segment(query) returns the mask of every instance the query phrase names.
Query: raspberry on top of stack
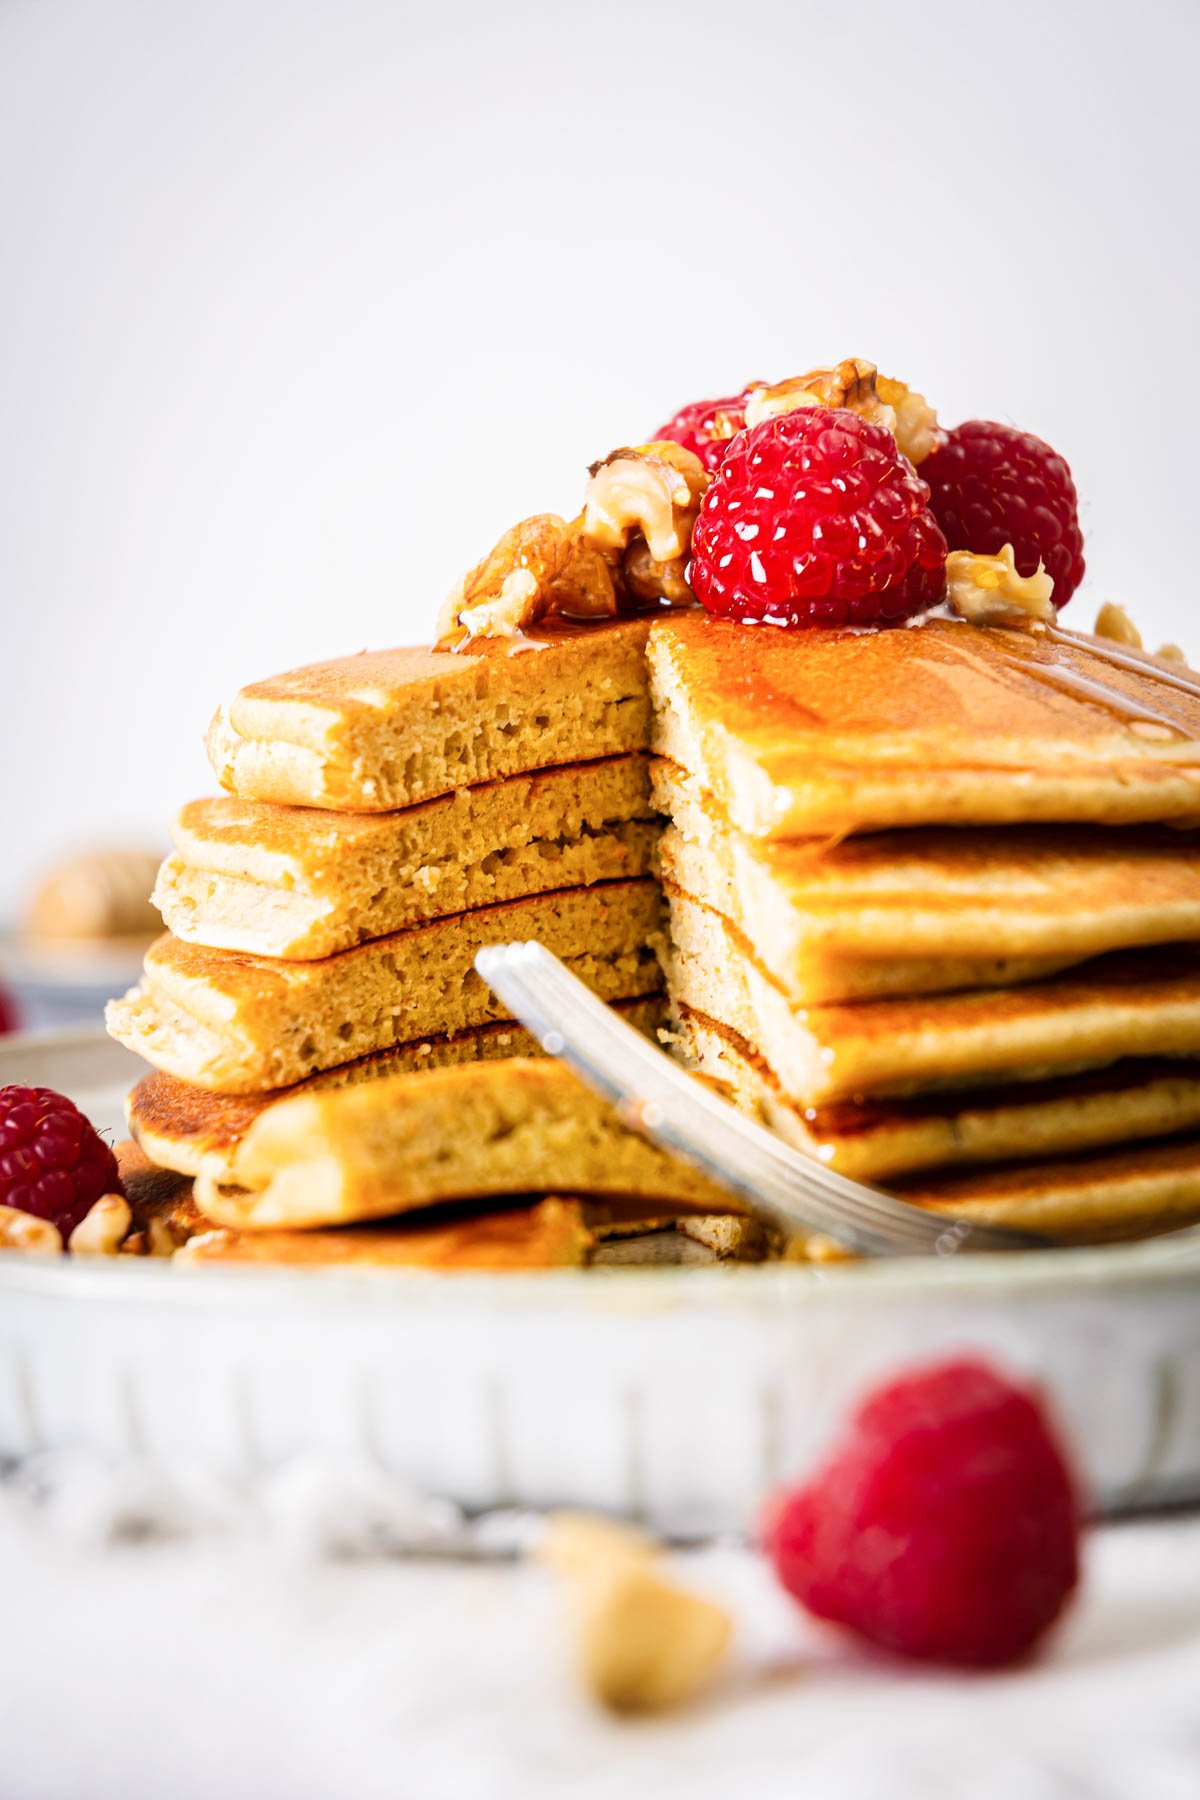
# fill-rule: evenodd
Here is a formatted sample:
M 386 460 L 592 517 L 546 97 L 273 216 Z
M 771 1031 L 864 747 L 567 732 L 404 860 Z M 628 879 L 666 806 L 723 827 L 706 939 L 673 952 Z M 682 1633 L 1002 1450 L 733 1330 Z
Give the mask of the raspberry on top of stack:
M 436 648 L 373 653 L 252 684 L 216 715 L 209 748 L 225 797 L 185 807 L 157 892 L 170 932 L 148 955 L 144 983 L 110 1011 L 111 1030 L 156 1067 L 130 1098 L 131 1127 L 152 1159 L 200 1179 L 200 1200 L 227 1233 L 212 1253 L 270 1255 L 272 1242 L 455 1202 L 470 1210 L 515 1194 L 626 1209 L 624 1224 L 739 1215 L 665 1159 L 638 1159 L 562 1072 L 537 1074 L 532 1041 L 508 1020 L 471 968 L 481 943 L 539 936 L 647 1031 L 668 1018 L 674 1049 L 810 1154 L 932 1206 L 1070 1239 L 1134 1235 L 1200 1215 L 1200 848 L 1189 824 L 1200 816 L 1200 683 L 1118 621 L 1119 638 L 1064 632 L 1056 619 L 1084 572 L 1076 497 L 1065 462 L 1037 438 L 979 421 L 945 432 L 921 394 L 859 359 L 686 408 L 649 441 L 593 464 L 579 517 L 538 514 L 510 530 L 446 603 Z M 754 1235 L 729 1226 L 709 1238 L 746 1248 Z

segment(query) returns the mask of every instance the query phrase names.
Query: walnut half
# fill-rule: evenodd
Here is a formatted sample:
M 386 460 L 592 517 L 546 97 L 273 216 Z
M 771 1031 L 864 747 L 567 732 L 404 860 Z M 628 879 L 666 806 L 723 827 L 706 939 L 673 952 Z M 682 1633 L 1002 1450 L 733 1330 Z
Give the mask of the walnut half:
M 537 515 L 513 527 L 449 597 L 439 621 L 439 641 L 450 648 L 476 637 L 512 636 L 553 615 L 578 620 L 611 618 L 626 598 L 642 604 L 689 602 L 692 597 L 685 578 L 692 531 L 709 479 L 697 456 L 672 442 L 617 450 L 591 468 L 583 514 L 569 522 L 554 514 Z
M 893 432 L 902 453 L 916 465 L 942 440 L 936 414 L 924 397 L 898 380 L 880 375 L 875 365 L 863 358 L 850 358 L 830 368 L 817 369 L 775 385 L 759 388 L 752 394 L 745 411 L 748 428 L 764 420 L 805 407 L 820 406 L 848 410 Z
M 117 1254 L 131 1229 L 132 1219 L 130 1206 L 122 1194 L 112 1193 L 99 1198 L 68 1237 L 67 1248 L 73 1256 L 105 1256 Z
M 471 570 L 445 604 L 439 623 L 439 638 L 444 641 L 482 636 L 513 636 L 553 613 L 577 619 L 609 618 L 617 612 L 617 590 L 608 560 L 582 536 L 581 519 L 569 522 L 552 513 L 528 518 L 507 531 L 487 557 Z
M 1057 614 L 1052 600 L 1053 581 L 1040 562 L 1035 574 L 1023 578 L 1016 570 L 1012 545 L 1005 545 L 996 557 L 959 550 L 947 556 L 947 598 L 952 608 L 971 624 L 1036 631 L 1054 623 Z
M 34 1255 L 53 1256 L 62 1255 L 63 1241 L 57 1226 L 52 1222 L 8 1206 L 0 1205 L 0 1250 Z

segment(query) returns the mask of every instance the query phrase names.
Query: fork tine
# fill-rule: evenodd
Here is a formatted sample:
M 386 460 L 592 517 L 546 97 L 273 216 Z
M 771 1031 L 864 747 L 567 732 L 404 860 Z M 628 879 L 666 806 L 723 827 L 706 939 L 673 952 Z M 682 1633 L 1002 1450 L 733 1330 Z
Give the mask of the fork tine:
M 711 1173 L 750 1202 L 752 1209 L 787 1229 L 823 1232 L 860 1255 L 933 1254 L 1043 1246 L 1045 1241 L 928 1211 L 849 1179 L 805 1157 L 697 1081 L 624 1022 L 543 946 L 529 942 L 485 947 L 476 956 L 476 970 L 551 1055 L 563 1058 L 586 1082 L 614 1104 L 628 1124 Z

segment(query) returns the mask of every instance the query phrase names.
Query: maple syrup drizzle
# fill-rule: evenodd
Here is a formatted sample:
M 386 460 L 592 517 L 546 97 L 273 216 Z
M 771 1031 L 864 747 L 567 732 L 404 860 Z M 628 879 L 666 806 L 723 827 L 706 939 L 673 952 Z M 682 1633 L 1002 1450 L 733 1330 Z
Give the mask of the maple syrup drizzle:
M 1200 680 L 1193 675 L 1163 668 L 1158 662 L 1147 655 L 1138 655 L 1109 641 L 1051 627 L 1045 635 L 1054 642 L 1081 649 L 1127 671 L 1150 677 L 1183 693 L 1200 698 Z
M 1161 712 L 1132 700 L 1118 690 L 1079 672 L 1032 661 L 1025 661 L 1006 652 L 1003 659 L 1011 666 L 1019 666 L 1026 677 L 1052 689 L 1080 697 L 1099 706 L 1127 723 L 1150 723 L 1171 733 L 1194 741 L 1197 734 Z
M 1036 659 L 1036 644 L 1046 640 L 1093 654 L 1103 661 L 1107 654 L 1107 645 L 1102 650 L 1089 639 L 1054 628 L 1035 636 L 996 630 L 991 637 L 1008 636 L 1015 647 L 1001 650 L 986 658 L 972 655 L 964 638 L 957 636 L 945 640 L 979 667 L 996 671 L 996 659 L 1005 667 L 1041 685 L 1096 705 L 1132 727 L 1149 725 L 1172 736 L 1198 742 L 1200 735 L 1175 719 L 1128 697 L 1120 690 L 1092 676 Z M 1157 677 L 1161 671 L 1149 663 L 1124 656 L 1120 651 L 1108 660 L 1141 676 Z M 1166 684 L 1200 699 L 1200 685 L 1167 676 Z M 980 629 L 963 621 L 957 621 L 967 632 Z M 1014 645 L 1028 646 L 1018 651 Z

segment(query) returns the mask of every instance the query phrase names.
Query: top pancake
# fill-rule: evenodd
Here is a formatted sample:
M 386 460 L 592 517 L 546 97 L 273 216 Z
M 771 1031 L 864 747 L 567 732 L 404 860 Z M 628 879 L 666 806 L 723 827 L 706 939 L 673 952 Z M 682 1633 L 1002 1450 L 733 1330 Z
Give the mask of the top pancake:
M 648 644 L 657 748 L 702 781 L 737 826 L 752 836 L 779 838 L 919 825 L 1086 821 L 1110 824 L 1200 817 L 1200 695 L 1171 684 L 1187 678 L 1150 659 L 1118 652 L 1136 667 L 1115 667 L 1093 639 L 1050 640 L 938 618 L 914 627 L 863 633 L 754 629 L 688 611 L 654 623 Z
M 931 823 L 1128 822 L 1200 817 L 1200 696 L 1171 683 L 1183 679 L 1150 658 L 1129 655 L 1116 667 L 1092 639 L 1032 637 L 945 620 L 875 633 L 793 632 L 721 622 L 698 610 L 588 627 L 556 627 L 523 639 L 479 640 L 465 653 L 397 649 L 312 666 L 244 688 L 213 722 L 208 748 L 222 785 L 245 798 L 346 810 L 384 811 L 504 775 L 656 745 L 713 791 L 735 824 L 754 836 L 785 837 Z
M 222 786 L 241 797 L 346 811 L 381 811 L 408 806 L 462 787 L 549 766 L 646 748 L 650 726 L 644 656 L 646 621 L 628 619 L 586 628 L 566 628 L 516 639 L 481 639 L 457 654 L 419 647 L 375 652 L 308 666 L 245 687 L 215 717 L 208 733 L 208 753 Z

